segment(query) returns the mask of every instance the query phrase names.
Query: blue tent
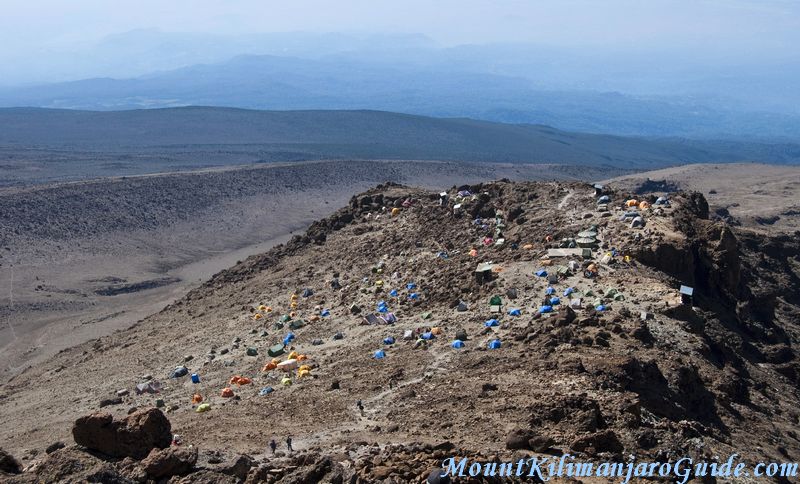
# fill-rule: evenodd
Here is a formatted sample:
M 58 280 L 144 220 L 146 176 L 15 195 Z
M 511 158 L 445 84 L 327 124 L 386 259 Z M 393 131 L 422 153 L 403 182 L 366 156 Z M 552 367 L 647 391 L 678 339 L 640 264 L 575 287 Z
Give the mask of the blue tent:
M 520 316 L 521 314 L 521 310 L 517 308 L 513 308 L 508 311 L 508 314 L 512 316 Z
M 389 336 L 383 339 L 383 343 L 387 345 L 391 345 L 395 343 L 395 338 L 391 336 Z
M 435 338 L 435 337 L 430 331 L 421 334 L 421 338 L 424 340 L 431 340 Z
M 568 296 L 575 292 L 575 289 L 571 287 L 570 287 L 566 289 L 565 290 L 563 294 L 564 296 Z
M 311 289 L 307 288 L 303 291 L 302 296 L 303 297 L 309 297 L 313 295 L 313 291 Z
M 384 351 L 382 350 L 378 350 L 374 353 L 373 357 L 377 359 L 381 359 L 385 358 L 386 355 Z
M 456 339 L 458 340 L 454 340 L 451 346 L 454 348 L 459 349 L 457 348 L 462 348 L 466 345 L 465 344 L 463 341 Z
M 600 197 L 599 198 L 597 202 L 599 204 L 606 204 L 610 202 L 610 198 L 608 195 L 604 195 Z
M 330 310 L 328 309 L 323 309 L 321 313 L 322 318 L 323 317 L 327 317 L 330 316 Z
M 551 295 L 555 293 L 555 289 L 552 287 L 547 287 L 545 291 L 545 295 Z
M 535 273 L 538 277 L 547 277 L 548 274 L 547 273 L 544 269 L 541 269 Z
M 494 339 L 496 340 L 492 340 L 488 345 L 488 348 L 491 349 L 498 349 L 501 347 L 501 343 L 499 339 Z
M 604 311 L 606 308 L 606 306 L 601 304 L 595 307 L 597 308 L 594 308 L 598 311 Z
M 560 298 L 556 297 L 552 297 L 551 299 L 550 297 L 550 305 L 553 306 L 560 304 Z
M 486 321 L 485 321 L 484 325 L 486 326 L 484 327 L 492 327 L 499 326 L 499 321 L 496 319 L 491 319 Z
M 179 366 L 174 369 L 170 376 L 170 378 L 177 378 L 182 377 L 188 374 L 188 369 L 184 366 Z
M 406 289 L 408 290 L 412 290 L 416 288 L 416 284 L 413 282 L 409 282 L 411 283 L 406 284 Z
M 398 295 L 398 291 L 396 289 L 392 289 L 389 293 L 390 296 L 393 297 L 397 297 Z
M 552 306 L 546 305 L 544 305 L 539 308 L 539 313 L 548 313 L 553 311 L 553 310 Z
M 286 346 L 297 337 L 291 332 L 287 334 L 287 336 L 283 339 L 283 343 L 285 347 Z
M 259 391 L 259 395 L 261 396 L 264 396 L 269 394 L 273 392 L 275 390 L 270 386 L 268 386 L 263 388 Z
M 200 383 L 200 378 L 198 374 L 196 373 L 192 373 L 191 375 L 191 379 L 192 383 L 196 383 L 194 384 Z
M 419 294 L 415 292 L 414 293 L 410 293 L 408 296 L 409 299 L 415 300 L 419 298 Z
M 380 301 L 377 306 L 377 311 L 381 313 L 385 313 L 389 311 L 388 304 L 384 301 Z

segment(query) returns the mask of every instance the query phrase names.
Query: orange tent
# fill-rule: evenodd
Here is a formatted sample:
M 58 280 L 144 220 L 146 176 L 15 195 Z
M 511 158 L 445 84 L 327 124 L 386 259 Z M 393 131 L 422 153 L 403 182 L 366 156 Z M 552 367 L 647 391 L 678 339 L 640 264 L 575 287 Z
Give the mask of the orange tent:
M 225 387 L 221 392 L 221 396 L 225 398 L 230 398 L 234 396 L 234 393 L 231 388 Z
M 638 201 L 633 199 L 626 201 L 626 206 L 629 207 L 635 207 L 638 203 Z
M 199 394 L 194 394 L 192 398 L 192 403 L 195 404 L 199 403 L 203 401 L 203 397 Z
M 647 201 L 643 201 L 639 204 L 639 208 L 642 210 L 645 210 L 650 208 L 650 203 L 647 202 Z
M 231 378 L 230 381 L 231 384 L 244 385 L 251 384 L 252 380 L 246 377 L 241 377 L 243 376 L 236 375 Z

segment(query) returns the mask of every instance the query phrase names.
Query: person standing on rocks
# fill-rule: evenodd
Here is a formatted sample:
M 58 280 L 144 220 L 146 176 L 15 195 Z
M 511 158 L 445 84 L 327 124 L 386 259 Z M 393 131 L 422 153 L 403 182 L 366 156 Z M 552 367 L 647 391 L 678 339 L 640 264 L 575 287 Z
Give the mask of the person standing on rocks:
M 292 440 L 291 436 L 287 436 L 286 441 L 288 451 L 291 452 L 293 451 L 292 444 Z
M 270 440 L 269 445 L 272 454 L 274 455 L 277 447 L 277 444 L 274 438 Z
M 357 408 L 359 409 L 361 416 L 364 416 L 364 408 L 363 404 L 361 400 L 358 400 L 357 403 Z

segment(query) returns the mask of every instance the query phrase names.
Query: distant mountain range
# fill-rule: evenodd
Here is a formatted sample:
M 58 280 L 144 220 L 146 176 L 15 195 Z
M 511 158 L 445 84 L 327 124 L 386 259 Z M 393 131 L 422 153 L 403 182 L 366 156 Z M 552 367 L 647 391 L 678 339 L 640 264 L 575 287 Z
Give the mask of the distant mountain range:
M 228 108 L 188 107 L 105 112 L 22 108 L 0 108 L 0 151 L 15 152 L 24 150 L 57 152 L 59 158 L 74 156 L 77 164 L 88 158 L 84 153 L 109 154 L 133 164 L 145 154 L 155 157 L 179 156 L 186 164 L 203 165 L 310 159 L 410 159 L 612 166 L 631 169 L 646 169 L 680 164 L 750 160 L 777 163 L 800 163 L 800 145 L 724 141 L 697 141 L 673 138 L 663 139 L 575 133 L 540 125 L 507 124 L 461 118 L 445 119 L 377 111 L 260 111 Z M 202 151 L 204 162 L 192 161 Z
M 414 62 L 383 60 L 378 57 L 362 60 L 343 54 L 316 59 L 261 55 L 240 56 L 223 62 L 196 65 L 125 79 L 99 78 L 43 85 L 0 89 L 0 106 L 28 106 L 75 109 L 116 110 L 202 105 L 274 110 L 341 109 L 371 109 L 441 117 L 464 117 L 511 123 L 545 124 L 572 131 L 639 136 L 674 136 L 701 139 L 753 139 L 794 142 L 800 139 L 800 116 L 785 112 L 750 112 L 716 99 L 685 96 L 638 96 L 588 90 L 554 90 L 521 75 L 511 75 L 522 68 L 493 68 L 485 58 L 489 53 L 473 49 L 466 52 L 452 51 L 446 59 L 422 57 Z M 543 69 L 555 69 L 548 64 Z

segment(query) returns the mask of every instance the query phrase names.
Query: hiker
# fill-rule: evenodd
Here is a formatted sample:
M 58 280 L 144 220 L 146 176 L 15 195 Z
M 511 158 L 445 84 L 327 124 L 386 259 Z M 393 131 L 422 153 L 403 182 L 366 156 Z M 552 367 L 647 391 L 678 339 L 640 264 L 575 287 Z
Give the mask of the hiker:
M 269 443 L 269 446 L 271 450 L 271 452 L 274 456 L 277 446 L 277 444 L 275 440 L 273 439 L 271 439 Z
M 357 403 L 357 407 L 359 410 L 362 416 L 364 415 L 364 409 L 363 404 L 361 400 L 358 400 Z
M 394 385 L 394 378 L 390 378 L 389 381 L 389 389 L 393 389 Z
M 288 451 L 291 452 L 293 451 L 292 444 L 292 440 L 291 436 L 287 436 L 286 441 Z

